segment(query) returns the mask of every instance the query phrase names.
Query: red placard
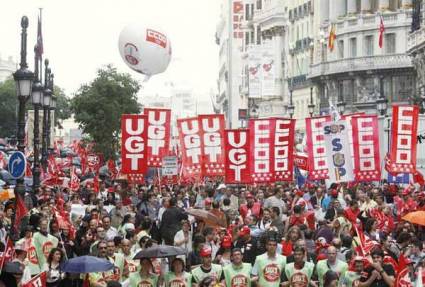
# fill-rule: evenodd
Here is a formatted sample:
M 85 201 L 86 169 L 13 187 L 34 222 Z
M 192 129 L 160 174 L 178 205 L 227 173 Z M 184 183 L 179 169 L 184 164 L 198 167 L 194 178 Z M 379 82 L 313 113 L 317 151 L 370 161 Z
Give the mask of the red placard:
M 389 158 L 389 164 L 387 164 L 386 168 L 391 174 L 406 173 L 413 173 L 416 169 L 417 138 L 418 120 L 419 108 L 416 106 L 401 105 L 399 106 L 393 106 L 391 148 Z
M 237 130 L 226 130 L 225 133 L 225 178 L 225 182 L 228 184 L 233 184 L 242 183 L 246 184 L 251 182 L 250 169 L 250 143 L 249 130 L 245 129 L 241 129 Z
M 171 109 L 160 109 L 144 108 L 144 114 L 148 117 L 147 148 L 148 157 L 147 164 L 150 167 L 160 167 L 162 164 L 162 158 L 168 154 L 170 147 L 170 137 L 171 133 L 170 131 L 171 113 Z
M 42 287 L 46 286 L 47 280 L 47 275 L 46 271 L 43 272 L 34 277 L 30 280 L 24 284 L 22 284 L 22 287 Z
M 353 145 L 354 161 L 354 165 L 356 168 L 354 171 L 356 181 L 379 181 L 381 178 L 380 157 L 379 146 L 378 120 L 376 115 L 362 115 L 360 116 L 356 116 L 351 119 Z
M 182 156 L 182 176 L 186 178 L 199 178 L 201 175 L 202 153 L 201 139 L 200 132 L 200 128 L 198 118 L 189 118 L 185 119 L 177 119 L 177 126 L 179 134 L 180 149 Z
M 274 145 L 273 147 L 274 151 L 273 155 L 274 159 L 274 175 L 276 181 L 293 181 L 293 168 L 294 164 L 293 157 L 294 148 L 295 130 L 295 119 L 291 119 L 275 118 L 275 124 Z
M 225 124 L 224 115 L 218 114 L 220 115 L 201 115 L 198 117 L 200 130 L 201 142 L 201 151 L 202 157 L 201 161 L 202 165 L 202 176 L 220 176 L 224 175 L 224 164 L 225 160 L 224 149 L 224 130 Z
M 332 116 L 328 115 L 324 116 L 310 118 L 306 118 L 306 134 L 307 138 L 306 142 L 307 148 L 309 172 L 308 179 L 315 180 L 324 179 L 328 178 L 328 168 L 327 159 L 326 148 L 324 140 L 324 132 L 322 127 L 322 123 L 330 121 Z
M 345 120 L 347 123 L 348 141 L 349 139 L 350 152 L 352 160 L 353 166 L 353 171 L 355 174 L 356 167 L 354 157 L 353 137 L 353 135 L 351 119 L 358 116 L 365 115 L 365 113 L 364 112 L 360 112 L 358 113 L 354 113 L 345 115 L 341 115 L 341 120 Z
M 275 125 L 276 119 L 249 119 L 250 150 L 251 158 L 250 162 L 251 182 L 274 182 L 274 143 Z
M 142 174 L 146 172 L 147 168 L 147 115 L 130 115 L 122 115 L 121 119 L 122 137 L 121 149 L 122 159 L 122 173 L 127 174 Z
M 309 170 L 308 167 L 308 157 L 297 153 L 295 153 L 294 156 L 294 162 L 295 166 L 299 168 L 300 169 L 307 171 Z

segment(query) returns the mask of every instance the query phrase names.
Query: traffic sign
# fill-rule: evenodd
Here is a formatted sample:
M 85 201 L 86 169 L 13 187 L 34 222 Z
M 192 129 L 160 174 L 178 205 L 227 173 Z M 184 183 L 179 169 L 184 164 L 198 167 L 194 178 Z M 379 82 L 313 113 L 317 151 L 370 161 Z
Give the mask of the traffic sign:
M 25 155 L 21 152 L 19 151 L 15 151 L 10 157 L 8 163 L 8 168 L 9 172 L 14 179 L 22 178 L 24 176 L 26 167 L 26 159 Z

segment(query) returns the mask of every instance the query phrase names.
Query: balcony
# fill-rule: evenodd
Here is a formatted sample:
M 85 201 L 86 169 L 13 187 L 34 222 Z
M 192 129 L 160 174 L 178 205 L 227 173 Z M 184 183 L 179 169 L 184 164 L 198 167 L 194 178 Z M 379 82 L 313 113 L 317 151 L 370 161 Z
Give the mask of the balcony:
M 413 32 L 408 35 L 407 52 L 410 54 L 424 47 L 425 47 L 425 27 L 421 27 L 420 29 Z
M 356 58 L 343 59 L 316 64 L 310 65 L 310 71 L 309 78 L 313 78 L 328 75 L 352 72 L 356 72 L 369 70 L 390 69 L 409 68 L 413 67 L 412 65 L 411 58 L 406 54 L 394 54 L 390 55 L 369 56 Z
M 263 31 L 270 29 L 274 27 L 281 27 L 286 25 L 286 21 L 285 8 L 285 0 L 271 0 L 263 3 L 262 9 L 254 11 L 254 22 L 260 25 Z

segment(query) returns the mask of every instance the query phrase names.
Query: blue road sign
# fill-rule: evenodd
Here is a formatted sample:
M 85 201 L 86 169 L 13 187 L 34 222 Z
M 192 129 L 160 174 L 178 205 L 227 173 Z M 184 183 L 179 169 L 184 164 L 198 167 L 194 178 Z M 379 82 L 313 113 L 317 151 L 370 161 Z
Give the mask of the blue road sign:
M 10 173 L 12 177 L 16 179 L 24 176 L 26 167 L 26 160 L 25 156 L 22 152 L 18 151 L 16 151 L 10 156 L 8 164 L 9 173 Z

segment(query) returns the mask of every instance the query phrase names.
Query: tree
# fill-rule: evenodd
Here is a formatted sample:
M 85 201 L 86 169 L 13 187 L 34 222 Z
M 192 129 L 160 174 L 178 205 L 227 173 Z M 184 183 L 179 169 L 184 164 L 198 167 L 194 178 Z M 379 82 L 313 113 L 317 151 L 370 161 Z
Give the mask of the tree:
M 59 87 L 55 85 L 54 90 L 54 95 L 57 97 L 55 115 L 55 126 L 61 127 L 60 126 L 60 121 L 70 118 L 72 113 L 71 110 L 70 101 L 69 97 L 67 97 L 64 91 Z
M 16 135 L 17 121 L 17 106 L 18 102 L 16 94 L 15 83 L 11 76 L 6 80 L 0 84 L 0 138 L 9 137 Z
M 122 114 L 136 114 L 140 112 L 140 106 L 137 101 L 137 93 L 141 86 L 128 74 L 119 73 L 113 66 L 109 65 L 104 68 L 98 70 L 96 78 L 89 84 L 82 85 L 77 92 L 75 96 L 71 101 L 71 110 L 75 114 L 75 118 L 83 132 L 89 134 L 93 139 L 95 143 L 94 149 L 98 152 L 102 152 L 106 160 L 110 158 L 115 159 L 119 144 L 119 137 L 121 130 L 121 124 L 120 122 Z

